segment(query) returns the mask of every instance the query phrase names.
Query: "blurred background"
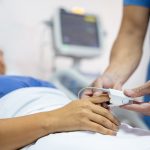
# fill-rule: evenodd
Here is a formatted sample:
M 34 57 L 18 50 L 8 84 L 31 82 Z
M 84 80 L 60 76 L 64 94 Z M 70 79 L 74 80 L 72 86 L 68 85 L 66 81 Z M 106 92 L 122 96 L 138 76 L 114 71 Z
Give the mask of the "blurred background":
M 99 74 L 103 72 L 107 66 L 109 61 L 109 56 L 112 45 L 118 32 L 122 15 L 122 0 L 94 0 L 90 1 L 84 0 L 44 0 L 0 0 L 0 47 L 4 52 L 4 56 L 7 68 L 7 74 L 28 75 L 49 81 L 53 73 L 52 69 L 54 62 L 54 51 L 52 39 L 52 35 L 50 27 L 45 24 L 45 21 L 49 21 L 53 17 L 54 13 L 57 8 L 62 7 L 67 9 L 71 9 L 75 7 L 79 7 L 84 8 L 85 12 L 89 12 L 98 16 L 102 25 L 104 33 L 103 42 L 102 53 L 99 57 L 92 59 L 83 59 L 81 62 L 80 69 L 84 72 L 89 72 L 92 74 Z M 141 63 L 136 71 L 133 75 L 128 81 L 125 86 L 129 88 L 134 87 L 143 83 L 144 83 L 146 75 L 146 70 L 150 54 L 149 44 L 146 39 L 145 43 L 144 54 Z M 62 68 L 69 68 L 72 60 L 68 58 L 58 58 L 56 61 L 56 66 Z

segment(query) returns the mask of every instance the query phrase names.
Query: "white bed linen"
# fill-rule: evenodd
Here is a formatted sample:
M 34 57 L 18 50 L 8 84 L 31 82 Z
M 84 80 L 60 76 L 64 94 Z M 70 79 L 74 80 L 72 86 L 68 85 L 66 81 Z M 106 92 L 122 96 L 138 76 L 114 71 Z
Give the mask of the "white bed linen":
M 150 150 L 150 131 L 143 130 L 141 129 L 133 128 L 125 124 L 122 124 L 118 132 L 117 136 L 105 136 L 98 133 L 86 132 L 81 131 L 64 133 L 50 134 L 37 140 L 35 143 L 24 148 L 24 150 Z M 12 117 L 21 116 L 34 113 L 39 112 L 51 110 L 61 107 L 70 102 L 70 100 L 61 92 L 55 89 L 45 88 L 23 88 L 10 93 L 0 99 L 0 118 L 8 118 Z

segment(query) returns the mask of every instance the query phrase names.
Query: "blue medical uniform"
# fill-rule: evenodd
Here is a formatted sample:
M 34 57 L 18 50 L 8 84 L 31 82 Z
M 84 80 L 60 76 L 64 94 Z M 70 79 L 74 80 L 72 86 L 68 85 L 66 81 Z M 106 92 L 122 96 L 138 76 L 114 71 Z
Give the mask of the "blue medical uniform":
M 17 76 L 10 76 L 0 75 L 0 98 L 13 91 L 21 88 L 32 87 L 41 87 L 56 88 L 53 84 L 48 82 L 37 79 L 31 77 Z
M 145 7 L 150 8 L 150 0 L 124 0 L 124 5 L 132 5 L 141 6 Z
M 148 8 L 150 8 L 150 0 L 124 0 L 124 5 L 131 5 L 142 6 Z M 149 127 L 150 129 L 150 116 L 144 116 L 143 118 L 146 123 Z M 150 80 L 150 62 L 149 65 L 147 75 L 147 81 Z M 144 101 L 146 102 L 150 102 L 150 95 L 148 95 L 144 97 Z
M 146 123 L 150 129 L 150 116 L 144 116 L 143 118 Z M 150 102 L 150 95 L 146 95 L 144 98 L 145 103 L 146 102 Z M 147 77 L 147 81 L 150 80 L 150 62 L 149 64 Z

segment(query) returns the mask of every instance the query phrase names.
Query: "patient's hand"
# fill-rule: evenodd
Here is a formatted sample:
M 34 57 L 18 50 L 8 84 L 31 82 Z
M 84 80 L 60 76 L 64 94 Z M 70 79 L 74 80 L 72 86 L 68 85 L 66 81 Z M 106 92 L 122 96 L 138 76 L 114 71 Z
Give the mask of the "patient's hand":
M 97 132 L 108 135 L 116 135 L 116 133 L 118 129 L 119 123 L 117 119 L 113 116 L 110 111 L 104 108 L 99 105 L 101 103 L 107 102 L 109 98 L 103 95 L 100 97 L 86 98 L 81 100 L 77 100 L 73 101 L 67 105 L 59 109 L 52 111 L 48 112 L 49 114 L 49 119 L 50 125 L 48 122 L 48 127 L 50 131 L 51 132 L 55 132 L 74 131 L 82 130 L 87 131 L 92 131 Z

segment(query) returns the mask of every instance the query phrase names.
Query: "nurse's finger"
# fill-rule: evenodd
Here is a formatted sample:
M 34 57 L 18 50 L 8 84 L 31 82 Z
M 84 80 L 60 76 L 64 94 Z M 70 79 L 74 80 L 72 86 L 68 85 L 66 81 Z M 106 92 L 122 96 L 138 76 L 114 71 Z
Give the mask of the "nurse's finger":
M 148 81 L 148 82 L 141 86 L 136 88 L 127 90 L 128 89 L 124 90 L 125 95 L 130 96 L 128 97 L 133 97 L 133 98 L 142 96 L 150 94 L 150 81 Z

